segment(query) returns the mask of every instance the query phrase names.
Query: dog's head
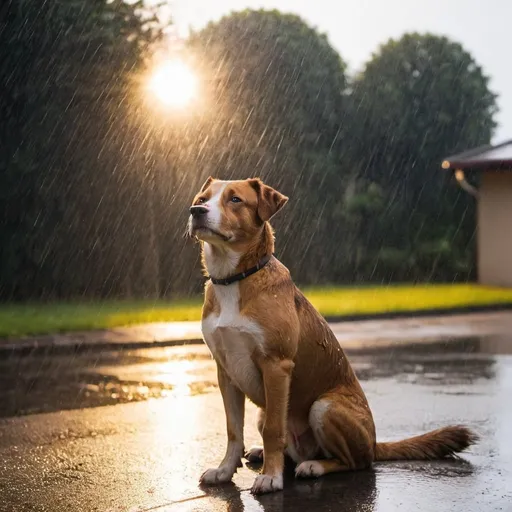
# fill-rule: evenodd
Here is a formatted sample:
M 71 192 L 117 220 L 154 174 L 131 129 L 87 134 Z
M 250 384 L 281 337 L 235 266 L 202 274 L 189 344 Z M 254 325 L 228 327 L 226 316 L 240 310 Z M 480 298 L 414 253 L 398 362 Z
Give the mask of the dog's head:
M 233 181 L 227 181 L 217 180 L 209 177 L 195 197 L 190 208 L 189 229 L 189 234 L 203 241 L 217 245 L 249 241 L 261 231 L 262 226 L 274 216 L 287 202 L 288 198 L 257 178 Z

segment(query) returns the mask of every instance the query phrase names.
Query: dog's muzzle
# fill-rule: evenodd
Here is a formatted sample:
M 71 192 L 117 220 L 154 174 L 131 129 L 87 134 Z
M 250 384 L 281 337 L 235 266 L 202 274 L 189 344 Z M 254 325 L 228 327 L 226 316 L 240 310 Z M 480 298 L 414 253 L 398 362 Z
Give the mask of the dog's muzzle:
M 208 208 L 204 206 L 200 205 L 195 205 L 190 207 L 190 212 L 194 220 L 204 218 L 208 211 Z

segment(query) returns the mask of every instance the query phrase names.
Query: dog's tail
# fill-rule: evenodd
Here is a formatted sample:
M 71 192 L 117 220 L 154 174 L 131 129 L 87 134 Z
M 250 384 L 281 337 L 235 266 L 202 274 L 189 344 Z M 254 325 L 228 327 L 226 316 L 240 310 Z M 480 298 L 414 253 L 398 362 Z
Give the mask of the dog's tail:
M 410 460 L 430 460 L 439 459 L 452 456 L 457 453 L 462 451 L 478 441 L 478 435 L 466 427 L 459 425 L 442 428 L 420 435 L 396 442 L 383 442 L 376 444 L 375 461 Z

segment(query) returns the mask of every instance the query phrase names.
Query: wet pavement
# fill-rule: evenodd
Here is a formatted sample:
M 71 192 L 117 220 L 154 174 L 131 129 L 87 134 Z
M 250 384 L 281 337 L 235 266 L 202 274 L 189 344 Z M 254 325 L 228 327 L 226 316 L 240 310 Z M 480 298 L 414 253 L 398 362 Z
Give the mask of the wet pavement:
M 311 481 L 298 481 L 288 474 L 284 492 L 255 498 L 248 492 L 258 468 L 243 467 L 236 476 L 233 484 L 215 488 L 198 488 L 197 479 L 203 470 L 219 463 L 225 446 L 225 419 L 213 363 L 203 345 L 122 351 L 84 351 L 74 355 L 28 356 L 13 355 L 0 361 L 0 506 L 0 511 L 67 511 L 130 512 L 141 511 L 278 511 L 283 510 L 346 511 L 512 511 L 512 350 L 512 338 L 502 335 L 399 347 L 364 346 L 364 351 L 352 350 L 350 356 L 374 411 L 379 441 L 398 439 L 451 423 L 466 423 L 478 431 L 483 439 L 459 460 L 376 464 L 373 471 L 334 475 Z M 255 407 L 248 403 L 246 418 L 246 446 L 259 442 L 255 424 Z

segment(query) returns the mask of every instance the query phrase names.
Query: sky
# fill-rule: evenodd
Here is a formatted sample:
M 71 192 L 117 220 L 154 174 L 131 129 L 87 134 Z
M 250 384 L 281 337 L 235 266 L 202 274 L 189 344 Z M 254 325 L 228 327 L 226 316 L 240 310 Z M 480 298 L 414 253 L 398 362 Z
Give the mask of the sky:
M 250 8 L 276 9 L 297 14 L 307 23 L 327 35 L 329 40 L 349 66 L 349 71 L 360 70 L 380 44 L 391 38 L 398 38 L 405 32 L 429 32 L 447 37 L 462 44 L 483 69 L 485 74 L 491 78 L 490 89 L 498 95 L 499 113 L 497 117 L 498 127 L 492 142 L 498 142 L 512 138 L 512 77 L 511 38 L 512 0 L 294 0 L 172 0 L 172 14 L 177 28 L 182 34 L 186 34 L 188 27 L 199 29 L 212 20 L 216 20 L 230 12 Z

